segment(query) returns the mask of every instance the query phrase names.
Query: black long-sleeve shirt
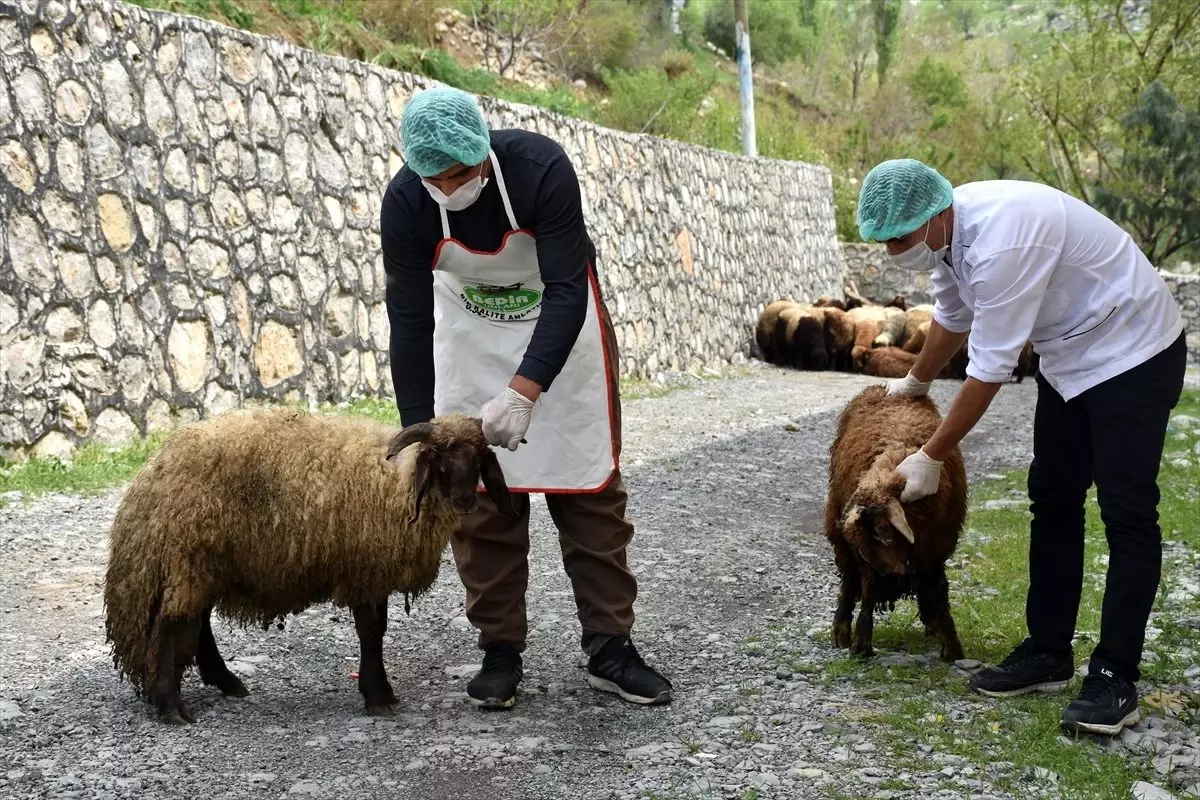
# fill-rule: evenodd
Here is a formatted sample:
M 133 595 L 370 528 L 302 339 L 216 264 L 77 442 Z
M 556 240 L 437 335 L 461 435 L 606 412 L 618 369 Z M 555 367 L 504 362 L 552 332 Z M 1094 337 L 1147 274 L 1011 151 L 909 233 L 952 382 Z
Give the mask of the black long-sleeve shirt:
M 522 130 L 493 130 L 489 136 L 500 167 L 518 227 L 533 231 L 541 279 L 545 285 L 540 313 L 529 344 L 516 372 L 548 390 L 561 370 L 581 330 L 586 314 L 589 266 L 595 266 L 595 248 L 588 235 L 583 218 L 578 179 L 571 163 L 559 144 L 541 134 Z M 385 296 L 390 326 L 390 361 L 398 409 L 404 426 L 429 420 L 433 415 L 434 378 L 432 262 L 442 231 L 438 207 L 414 172 L 405 165 L 391 180 L 381 203 L 381 242 L 386 283 Z M 476 202 L 460 212 L 447 212 L 451 236 L 473 250 L 495 252 L 510 227 L 494 172 Z

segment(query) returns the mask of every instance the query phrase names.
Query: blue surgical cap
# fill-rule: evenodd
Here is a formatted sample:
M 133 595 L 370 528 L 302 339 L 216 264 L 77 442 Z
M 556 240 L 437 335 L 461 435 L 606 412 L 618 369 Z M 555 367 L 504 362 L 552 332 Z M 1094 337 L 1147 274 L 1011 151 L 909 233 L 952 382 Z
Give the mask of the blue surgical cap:
M 952 186 L 949 181 L 934 169 L 915 159 L 896 159 L 882 162 L 870 170 L 863 180 L 857 210 L 857 222 L 861 238 L 865 241 L 884 241 L 906 235 L 917 229 L 933 216 L 951 205 L 953 200 Z
M 403 153 L 407 166 L 422 177 L 431 177 L 459 163 L 472 166 L 480 163 L 487 157 L 490 143 L 488 127 L 478 104 L 472 95 L 457 89 L 448 87 L 437 87 L 418 92 L 409 101 L 403 111 L 400 132 Z

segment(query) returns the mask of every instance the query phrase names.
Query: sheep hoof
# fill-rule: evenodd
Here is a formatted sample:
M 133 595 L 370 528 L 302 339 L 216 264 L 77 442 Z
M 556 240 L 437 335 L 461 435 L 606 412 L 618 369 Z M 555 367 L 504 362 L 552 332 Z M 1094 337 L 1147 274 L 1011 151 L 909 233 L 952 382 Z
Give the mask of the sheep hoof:
M 955 643 L 948 647 L 944 645 L 941 651 L 941 656 L 942 660 L 951 663 L 964 659 L 964 653 L 959 643 Z
M 873 658 L 874 654 L 872 646 L 869 644 L 864 644 L 856 643 L 851 646 L 851 653 L 856 656 L 861 660 L 865 660 Z
M 178 708 L 165 710 L 159 714 L 159 718 L 162 722 L 172 725 L 179 725 L 194 724 L 196 720 L 193 714 L 183 706 L 179 706 Z
M 242 681 L 235 676 L 229 676 L 233 679 L 220 687 L 222 693 L 226 696 L 238 698 L 243 698 L 248 696 L 249 692 Z
M 840 649 L 844 649 L 851 646 L 852 639 L 850 627 L 849 623 L 835 623 L 832 631 L 833 647 Z
M 378 704 L 376 705 L 367 705 L 365 708 L 367 716 L 394 716 L 395 712 L 391 704 Z

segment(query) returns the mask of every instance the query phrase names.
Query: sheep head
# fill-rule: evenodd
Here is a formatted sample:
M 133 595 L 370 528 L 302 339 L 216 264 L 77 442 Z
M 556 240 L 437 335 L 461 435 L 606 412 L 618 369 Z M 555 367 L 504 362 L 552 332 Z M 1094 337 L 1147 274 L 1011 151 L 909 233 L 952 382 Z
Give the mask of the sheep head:
M 489 496 L 501 512 L 510 517 L 517 516 L 497 457 L 483 436 L 481 420 L 460 415 L 450 415 L 406 427 L 391 440 L 386 457 L 391 459 L 412 444 L 420 444 L 413 476 L 414 506 L 414 522 L 419 518 L 421 503 L 427 491 L 433 486 L 448 499 L 456 512 L 464 516 L 475 512 L 478 507 L 478 485 L 481 480 Z
M 903 576 L 912 572 L 911 561 L 915 545 L 915 537 L 900 499 L 904 480 L 893 471 L 900 458 L 884 453 L 862 477 L 846 504 L 841 523 L 843 537 L 878 574 Z

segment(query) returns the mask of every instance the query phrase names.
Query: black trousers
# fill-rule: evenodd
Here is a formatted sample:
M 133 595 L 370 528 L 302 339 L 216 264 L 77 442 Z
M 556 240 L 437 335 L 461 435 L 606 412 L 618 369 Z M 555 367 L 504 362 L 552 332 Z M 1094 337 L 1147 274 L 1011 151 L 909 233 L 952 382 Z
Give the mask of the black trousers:
M 1130 681 L 1138 681 L 1147 621 L 1158 589 L 1162 557 L 1158 510 L 1160 493 L 1157 481 L 1169 416 L 1181 396 L 1186 363 L 1186 345 L 1183 335 L 1170 347 L 1140 365 L 1114 377 L 1067 402 L 1038 375 L 1038 394 L 1034 425 L 1034 454 L 1027 485 L 1031 502 L 1030 579 L 1025 618 L 1035 647 L 1066 656 L 1071 654 L 1084 573 L 1085 498 L 1094 481 L 1110 553 L 1103 601 L 1100 639 L 1091 657 L 1089 671 L 1105 668 Z

